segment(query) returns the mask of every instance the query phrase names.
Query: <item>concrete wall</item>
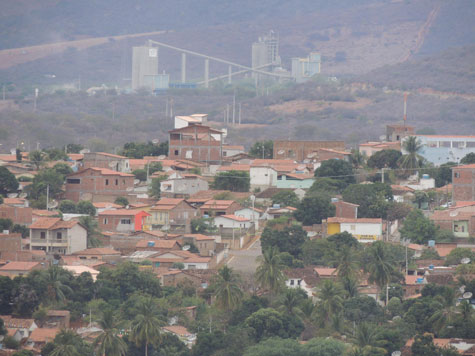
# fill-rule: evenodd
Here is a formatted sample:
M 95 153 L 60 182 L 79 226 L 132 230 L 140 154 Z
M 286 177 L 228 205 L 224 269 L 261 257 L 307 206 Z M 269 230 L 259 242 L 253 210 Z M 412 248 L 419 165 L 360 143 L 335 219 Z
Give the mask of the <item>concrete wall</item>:
M 454 202 L 461 201 L 475 201 L 475 168 L 452 168 L 452 182 L 453 188 L 452 195 L 452 199 Z

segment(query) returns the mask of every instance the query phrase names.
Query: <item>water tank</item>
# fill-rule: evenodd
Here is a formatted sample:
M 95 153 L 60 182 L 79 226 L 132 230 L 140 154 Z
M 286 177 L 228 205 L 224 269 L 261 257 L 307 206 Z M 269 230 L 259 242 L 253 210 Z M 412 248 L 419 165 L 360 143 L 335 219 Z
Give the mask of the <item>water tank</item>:
M 273 207 L 275 209 L 280 209 L 280 204 L 273 204 L 272 208 Z
M 435 247 L 435 240 L 429 240 L 428 242 L 428 246 L 431 247 Z
M 422 177 L 422 179 L 429 179 L 430 178 L 429 174 L 423 174 Z
M 155 246 L 155 242 L 153 241 L 148 241 L 147 246 L 148 247 L 154 247 Z
M 434 265 L 432 264 L 430 265 L 429 266 L 429 270 L 434 270 Z
M 423 277 L 419 277 L 418 279 L 417 277 L 416 283 L 418 284 L 422 284 L 424 280 L 424 278 Z
M 337 198 L 331 198 L 331 202 L 334 203 L 334 202 L 338 202 L 340 200 Z

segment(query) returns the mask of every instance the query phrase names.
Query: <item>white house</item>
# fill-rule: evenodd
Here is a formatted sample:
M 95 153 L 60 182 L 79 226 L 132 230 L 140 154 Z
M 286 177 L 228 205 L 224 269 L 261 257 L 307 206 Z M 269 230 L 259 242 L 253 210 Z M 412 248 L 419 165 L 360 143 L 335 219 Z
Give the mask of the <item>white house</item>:
M 174 173 L 169 176 L 169 178 L 161 182 L 160 190 L 165 195 L 169 197 L 181 196 L 188 195 L 192 195 L 200 191 L 209 190 L 209 185 L 207 181 L 199 175 L 174 172 Z
M 251 166 L 250 171 L 250 182 L 251 188 L 265 188 L 275 186 L 277 179 L 277 172 L 274 168 L 266 166 Z
M 234 213 L 235 216 L 245 218 L 249 220 L 254 223 L 256 230 L 260 229 L 259 228 L 259 219 L 261 218 L 263 211 L 259 209 L 255 208 L 241 208 L 243 209 L 236 210 Z
M 192 124 L 199 124 L 206 123 L 207 121 L 207 114 L 191 114 L 193 115 L 185 116 L 175 116 L 174 127 L 176 129 L 177 129 L 189 126 L 190 122 Z
M 252 225 L 252 221 L 248 218 L 240 216 L 232 215 L 222 215 L 220 216 L 216 216 L 214 219 L 214 223 L 218 228 L 241 229 L 247 229 L 251 227 Z
M 286 278 L 285 285 L 289 288 L 300 288 L 305 291 L 308 297 L 314 299 L 314 289 L 317 284 L 319 279 L 315 272 L 312 268 L 306 267 L 308 268 L 297 268 L 285 270 L 284 274 Z
M 28 338 L 33 331 L 38 328 L 38 327 L 33 319 L 29 319 L 15 318 L 10 315 L 0 315 L 0 318 L 3 320 L 5 328 L 8 330 L 8 334 L 14 338 L 18 342 L 25 338 Z

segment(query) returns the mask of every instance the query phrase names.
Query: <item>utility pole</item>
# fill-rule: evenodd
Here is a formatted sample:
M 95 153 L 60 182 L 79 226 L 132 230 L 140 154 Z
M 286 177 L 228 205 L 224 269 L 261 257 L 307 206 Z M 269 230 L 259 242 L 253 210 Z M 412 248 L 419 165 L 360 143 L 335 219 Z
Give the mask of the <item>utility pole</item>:
M 37 101 L 39 90 L 38 88 L 35 88 L 34 103 L 34 110 L 36 113 L 37 105 Z
M 241 124 L 241 103 L 239 103 L 239 115 L 238 113 L 239 127 Z
M 233 106 L 232 117 L 233 127 L 235 124 L 235 113 L 236 99 L 235 101 L 236 97 L 235 93 L 234 91 L 233 100 Z
M 385 183 L 385 179 L 384 174 L 385 168 L 382 168 L 381 171 L 381 183 Z
M 49 183 L 47 186 L 47 191 L 46 206 L 46 210 L 49 210 Z
M 5 86 L 4 84 L 2 89 L 3 95 L 3 101 L 7 100 L 6 99 L 5 94 Z
M 229 121 L 230 107 L 228 103 L 227 105 L 227 110 L 226 108 L 227 112 L 227 116 L 226 114 L 227 118 L 227 122 L 229 125 Z

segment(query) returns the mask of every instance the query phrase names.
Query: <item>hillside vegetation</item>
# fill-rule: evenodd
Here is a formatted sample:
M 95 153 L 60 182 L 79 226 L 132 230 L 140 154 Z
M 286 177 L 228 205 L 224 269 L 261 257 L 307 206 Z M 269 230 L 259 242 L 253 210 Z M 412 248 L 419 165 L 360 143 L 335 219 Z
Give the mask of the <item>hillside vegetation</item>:
M 405 89 L 428 88 L 441 91 L 475 94 L 475 45 L 446 51 L 440 55 L 411 60 L 405 63 L 383 67 L 375 70 L 359 78 L 380 87 L 386 86 L 392 88 Z

